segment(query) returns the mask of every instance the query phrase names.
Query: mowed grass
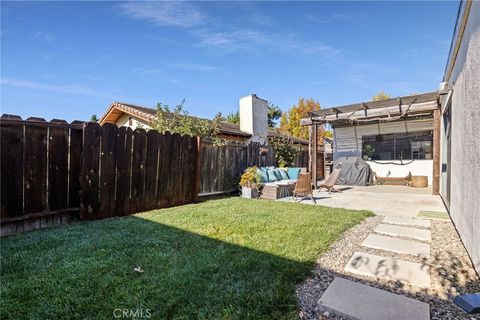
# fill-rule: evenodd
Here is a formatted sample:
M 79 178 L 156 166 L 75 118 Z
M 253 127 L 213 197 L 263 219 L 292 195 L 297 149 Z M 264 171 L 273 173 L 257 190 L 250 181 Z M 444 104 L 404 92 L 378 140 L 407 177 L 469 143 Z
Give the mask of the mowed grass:
M 224 198 L 200 203 L 142 213 L 134 216 L 71 224 L 1 239 L 1 319 L 111 319 L 115 309 L 143 310 L 143 315 L 150 314 L 152 319 L 296 319 L 298 310 L 295 295 L 295 285 L 307 277 L 317 259 L 344 231 L 360 222 L 372 213 L 290 203 L 234 198 Z M 139 267 L 145 272 L 134 272 L 135 267 Z

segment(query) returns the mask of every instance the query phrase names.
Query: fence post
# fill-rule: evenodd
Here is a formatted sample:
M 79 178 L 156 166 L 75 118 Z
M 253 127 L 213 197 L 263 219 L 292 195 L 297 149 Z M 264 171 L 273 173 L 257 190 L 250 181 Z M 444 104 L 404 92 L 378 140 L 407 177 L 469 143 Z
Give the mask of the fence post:
M 201 137 L 197 137 L 196 145 L 195 166 L 195 175 L 194 184 L 195 184 L 194 191 L 194 202 L 198 202 L 199 196 L 198 198 L 199 191 L 200 193 L 201 175 L 201 156 L 202 144 Z

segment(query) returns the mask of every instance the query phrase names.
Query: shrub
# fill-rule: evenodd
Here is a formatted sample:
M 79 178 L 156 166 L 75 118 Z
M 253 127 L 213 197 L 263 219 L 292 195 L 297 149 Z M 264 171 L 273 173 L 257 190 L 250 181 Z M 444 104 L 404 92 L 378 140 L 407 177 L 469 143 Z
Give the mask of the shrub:
M 257 166 L 253 166 L 246 169 L 244 173 L 243 173 L 241 177 L 240 184 L 242 187 L 246 187 L 254 189 L 258 189 L 259 185 L 260 185 L 261 179 L 260 175 L 257 170 Z

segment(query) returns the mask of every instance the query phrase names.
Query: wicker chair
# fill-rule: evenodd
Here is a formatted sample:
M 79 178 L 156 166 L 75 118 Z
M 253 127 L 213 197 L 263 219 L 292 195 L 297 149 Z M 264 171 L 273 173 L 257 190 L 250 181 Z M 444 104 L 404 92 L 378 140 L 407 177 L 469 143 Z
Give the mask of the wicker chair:
M 310 173 L 299 173 L 293 194 L 294 200 L 295 202 L 299 202 L 303 200 L 303 198 L 299 200 L 298 199 L 299 196 L 304 197 L 309 196 L 316 205 L 316 202 L 313 196 L 311 177 Z

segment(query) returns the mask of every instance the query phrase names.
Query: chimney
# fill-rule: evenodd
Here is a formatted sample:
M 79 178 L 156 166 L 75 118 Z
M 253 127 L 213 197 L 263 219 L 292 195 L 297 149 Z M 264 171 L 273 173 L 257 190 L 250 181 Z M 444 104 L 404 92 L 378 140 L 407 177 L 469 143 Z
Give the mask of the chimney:
M 268 128 L 267 101 L 257 97 L 255 93 L 247 96 L 243 97 L 239 100 L 240 128 L 241 131 L 252 134 L 250 141 L 254 142 L 267 143 Z

